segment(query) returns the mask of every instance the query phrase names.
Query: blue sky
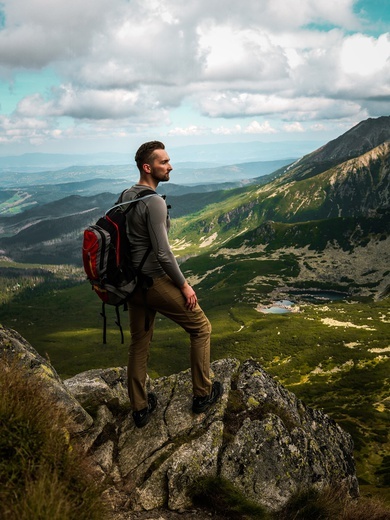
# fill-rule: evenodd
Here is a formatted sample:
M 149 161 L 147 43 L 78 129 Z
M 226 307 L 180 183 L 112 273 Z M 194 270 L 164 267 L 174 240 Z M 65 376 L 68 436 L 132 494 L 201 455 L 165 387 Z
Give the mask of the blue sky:
M 27 152 L 90 153 L 105 151 L 127 152 L 147 139 L 160 139 L 175 146 L 217 142 L 272 141 L 296 140 L 325 142 L 343 133 L 361 120 L 390 114 L 390 0 L 198 0 L 187 5 L 178 0 L 50 0 L 50 8 L 45 0 L 2 0 L 0 6 L 0 155 L 17 155 Z

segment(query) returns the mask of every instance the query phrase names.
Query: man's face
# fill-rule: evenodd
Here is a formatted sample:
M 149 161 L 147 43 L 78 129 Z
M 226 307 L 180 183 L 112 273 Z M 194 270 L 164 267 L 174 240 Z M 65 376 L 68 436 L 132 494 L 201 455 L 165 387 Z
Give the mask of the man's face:
M 150 165 L 150 174 L 152 178 L 159 182 L 164 182 L 169 181 L 170 175 L 170 171 L 172 170 L 172 166 L 170 164 L 170 159 L 166 151 L 161 149 L 162 150 L 156 150 L 153 155 L 153 159 Z

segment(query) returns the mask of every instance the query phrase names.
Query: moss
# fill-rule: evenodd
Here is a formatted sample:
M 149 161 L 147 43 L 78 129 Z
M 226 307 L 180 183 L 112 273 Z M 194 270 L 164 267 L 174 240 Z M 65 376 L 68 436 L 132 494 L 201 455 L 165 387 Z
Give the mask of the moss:
M 257 400 L 252 396 L 248 399 L 247 404 L 249 408 L 259 407 L 260 402 Z
M 297 422 L 291 415 L 288 410 L 280 406 L 276 402 L 268 402 L 268 401 L 261 404 L 255 408 L 248 411 L 248 415 L 251 420 L 264 420 L 267 415 L 275 415 L 279 417 L 283 423 L 286 429 L 290 432 L 295 428 L 299 426 Z
M 390 486 L 390 455 L 385 455 L 382 460 L 378 468 L 375 472 L 375 475 L 379 478 L 381 486 Z

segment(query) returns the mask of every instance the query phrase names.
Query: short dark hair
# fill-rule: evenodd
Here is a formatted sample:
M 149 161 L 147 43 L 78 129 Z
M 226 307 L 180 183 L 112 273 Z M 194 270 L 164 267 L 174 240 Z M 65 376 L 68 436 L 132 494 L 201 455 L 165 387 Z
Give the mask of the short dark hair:
M 143 164 L 149 164 L 153 158 L 153 154 L 156 150 L 165 149 L 165 145 L 161 142 L 157 141 L 151 141 L 145 143 L 140 146 L 135 155 L 135 161 L 139 170 L 141 171 Z

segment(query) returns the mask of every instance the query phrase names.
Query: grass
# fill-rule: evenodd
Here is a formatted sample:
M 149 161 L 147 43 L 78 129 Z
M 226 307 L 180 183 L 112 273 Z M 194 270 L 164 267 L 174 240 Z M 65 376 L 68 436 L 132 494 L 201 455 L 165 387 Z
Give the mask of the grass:
M 262 363 L 265 369 L 310 406 L 323 409 L 351 434 L 354 440 L 358 474 L 363 492 L 377 493 L 390 499 L 390 494 L 386 484 L 389 480 L 389 465 L 385 459 L 390 447 L 388 435 L 389 414 L 385 400 L 389 392 L 389 358 L 385 350 L 388 346 L 389 299 L 374 302 L 370 300 L 348 302 L 342 301 L 320 305 L 303 305 L 301 313 L 282 315 L 263 314 L 254 310 L 258 302 L 268 302 L 270 289 L 296 273 L 296 262 L 290 254 L 282 261 L 260 261 L 253 259 L 243 262 L 236 259 L 231 265 L 222 268 L 222 274 L 211 274 L 196 286 L 198 297 L 213 326 L 212 343 L 212 359 L 232 357 L 242 360 L 252 357 Z M 62 286 L 56 277 L 47 278 L 41 286 L 15 294 L 11 302 L 0 306 L 0 322 L 19 331 L 43 356 L 47 355 L 61 377 L 65 379 L 85 370 L 126 365 L 129 339 L 127 313 L 121 313 L 125 334 L 125 344 L 121 345 L 113 309 L 109 309 L 108 340 L 106 345 L 102 345 L 102 323 L 99 300 L 92 292 L 87 282 L 81 283 L 77 280 L 72 285 L 67 278 Z M 149 375 L 154 378 L 176 373 L 189 367 L 189 344 L 187 334 L 164 317 L 158 317 L 149 359 Z M 189 271 L 201 273 L 221 265 L 221 259 L 213 258 L 209 266 L 203 256 L 185 265 Z M 255 283 L 248 291 L 248 283 L 260 274 L 268 280 L 269 284 Z M 346 325 L 331 327 L 329 319 Z M 361 328 L 350 327 L 349 323 Z
M 346 496 L 342 489 L 327 488 L 320 490 L 314 488 L 294 494 L 286 505 L 277 514 L 275 520 L 372 520 L 387 520 L 390 516 L 390 509 L 381 502 L 376 499 L 363 498 L 352 500 Z
M 229 481 L 216 477 L 206 477 L 195 482 L 191 493 L 194 504 L 210 510 L 220 515 L 224 518 L 235 519 L 239 520 L 245 518 L 263 520 L 272 520 L 264 508 L 248 500 L 239 492 L 235 489 Z
M 368 520 L 388 520 L 390 516 L 390 509 L 381 502 L 375 499 L 362 498 L 351 500 L 341 489 L 327 488 L 321 490 L 314 488 L 303 491 L 299 491 L 292 495 L 290 499 L 280 510 L 273 512 L 268 512 L 262 507 L 249 500 L 226 480 L 219 477 L 204 477 L 193 484 L 192 496 L 195 503 L 207 509 L 213 514 L 217 514 L 219 518 L 242 520 Z
M 0 368 L 0 393 L 2 397 L 0 403 L 0 517 L 5 520 L 29 520 L 33 519 L 48 520 L 102 520 L 104 516 L 104 505 L 101 498 L 101 489 L 95 484 L 92 471 L 84 454 L 71 440 L 71 427 L 65 414 L 50 399 L 39 381 L 31 375 L 26 376 L 16 364 L 7 364 L 3 358 Z

